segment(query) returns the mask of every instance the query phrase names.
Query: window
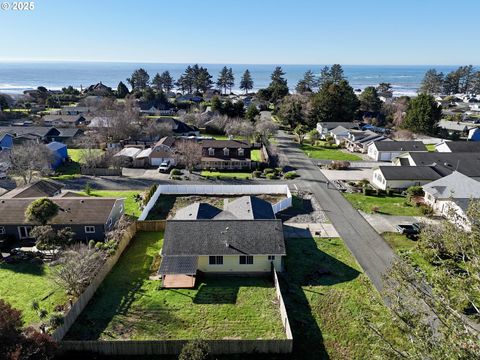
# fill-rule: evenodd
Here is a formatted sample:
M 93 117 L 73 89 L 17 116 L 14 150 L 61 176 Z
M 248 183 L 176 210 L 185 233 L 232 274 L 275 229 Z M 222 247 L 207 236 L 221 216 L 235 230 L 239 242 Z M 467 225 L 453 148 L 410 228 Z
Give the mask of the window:
M 228 148 L 224 148 L 223 151 L 224 156 L 229 156 L 229 149 Z
M 21 239 L 25 239 L 29 238 L 29 235 L 32 228 L 31 226 L 20 226 L 18 227 L 19 237 Z
M 208 151 L 209 156 L 213 156 L 214 154 L 214 149 L 213 148 L 209 148 Z
M 248 265 L 253 264 L 253 256 L 240 256 L 239 259 L 239 264 L 244 265 Z
M 244 156 L 244 149 L 243 148 L 239 148 L 238 151 L 238 155 L 240 156 Z
M 268 255 L 268 260 L 270 261 L 274 261 L 275 259 L 275 255 Z
M 5 228 L 4 226 L 0 226 L 0 235 L 2 235 L 6 233 Z
M 85 226 L 85 233 L 95 233 L 95 226 Z
M 209 265 L 223 265 L 223 256 L 209 256 Z

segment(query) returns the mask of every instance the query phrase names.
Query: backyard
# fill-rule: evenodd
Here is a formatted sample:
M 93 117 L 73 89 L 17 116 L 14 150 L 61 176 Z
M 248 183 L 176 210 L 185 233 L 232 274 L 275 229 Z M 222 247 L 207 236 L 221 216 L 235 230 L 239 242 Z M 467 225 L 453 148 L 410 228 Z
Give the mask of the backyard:
M 71 161 L 64 164 L 59 167 L 56 171 L 57 175 L 52 178 L 59 180 L 64 180 L 74 178 L 80 174 L 80 169 L 82 162 L 82 149 L 68 149 L 68 155 Z M 100 149 L 95 149 L 93 153 L 100 155 L 104 152 Z
M 341 149 L 335 148 L 331 148 L 323 146 L 315 146 L 307 144 L 302 144 L 300 148 L 306 155 L 310 158 L 321 160 L 330 160 L 353 161 L 358 161 L 363 159 L 357 155 L 342 151 Z
M 335 238 L 287 239 L 287 254 L 286 263 L 287 273 L 282 276 L 282 288 L 295 341 L 294 350 L 295 359 L 357 359 L 388 358 L 383 348 L 385 344 L 369 330 L 365 324 L 367 319 L 375 324 L 383 324 L 389 331 L 389 336 L 402 336 L 397 334 L 387 310 L 368 278 L 361 270 L 341 239 Z
M 422 209 L 421 207 L 413 206 L 408 203 L 406 198 L 402 196 L 388 196 L 378 195 L 380 196 L 365 195 L 362 193 L 344 193 L 345 198 L 351 203 L 353 207 L 366 213 L 373 213 L 375 212 L 380 214 L 404 216 L 423 216 Z
M 242 278 L 238 277 L 198 279 L 196 289 L 161 290 L 159 280 L 148 280 L 153 271 L 152 266 L 162 246 L 163 233 L 145 232 L 136 235 L 131 244 L 71 329 L 67 335 L 67 339 L 101 339 L 105 340 L 124 339 L 146 340 L 151 339 L 222 339 L 226 338 L 245 339 L 271 338 L 280 339 L 285 338 L 273 285 L 270 279 L 256 277 Z
M 135 200 L 135 196 L 139 194 L 139 191 L 125 191 L 119 190 L 121 191 L 97 190 L 92 190 L 88 196 L 100 197 L 125 198 L 124 205 L 124 213 L 131 216 L 140 217 L 141 211 L 139 205 Z M 82 193 L 86 195 L 85 192 Z
M 0 263 L 0 297 L 8 302 L 14 307 L 22 311 L 22 319 L 26 325 L 32 325 L 40 322 L 39 315 L 31 308 L 32 300 L 38 301 L 41 309 L 47 310 L 49 314 L 53 313 L 56 306 L 63 305 L 68 301 L 65 292 L 55 284 L 51 276 L 51 267 L 31 260 L 12 264 Z

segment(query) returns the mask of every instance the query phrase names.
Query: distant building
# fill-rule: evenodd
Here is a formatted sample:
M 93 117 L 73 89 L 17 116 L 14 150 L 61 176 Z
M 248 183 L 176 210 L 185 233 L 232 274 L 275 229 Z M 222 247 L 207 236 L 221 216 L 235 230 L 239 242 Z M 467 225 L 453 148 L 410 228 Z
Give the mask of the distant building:
M 435 149 L 437 152 L 456 153 L 480 153 L 480 143 L 468 141 L 444 141 L 435 145 Z
M 321 138 L 325 138 L 328 134 L 330 131 L 339 126 L 343 126 L 342 127 L 350 130 L 353 129 L 360 130 L 360 129 L 357 123 L 349 122 L 321 122 L 317 123 L 316 128 Z
M 442 177 L 439 173 L 435 171 L 434 167 L 428 166 L 380 166 L 372 171 L 372 183 L 376 188 L 384 190 L 390 189 L 395 190 L 404 190 L 411 186 L 420 186 L 441 178 Z

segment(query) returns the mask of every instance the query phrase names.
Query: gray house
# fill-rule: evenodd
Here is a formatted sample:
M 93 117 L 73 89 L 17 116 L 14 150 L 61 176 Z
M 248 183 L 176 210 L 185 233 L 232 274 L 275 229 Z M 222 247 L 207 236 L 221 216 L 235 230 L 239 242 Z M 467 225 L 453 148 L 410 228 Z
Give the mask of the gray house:
M 86 241 L 92 240 L 99 241 L 103 241 L 105 237 L 105 233 L 111 230 L 122 215 L 124 210 L 124 199 L 102 198 L 72 197 L 65 197 L 61 198 L 51 198 L 52 201 L 59 206 L 59 213 L 47 223 L 55 228 L 59 228 L 70 227 L 75 234 L 77 240 Z M 0 198 L 0 236 L 10 236 L 21 241 L 30 239 L 30 232 L 34 226 L 40 225 L 29 221 L 25 217 L 25 212 L 27 208 L 35 199 L 31 198 Z

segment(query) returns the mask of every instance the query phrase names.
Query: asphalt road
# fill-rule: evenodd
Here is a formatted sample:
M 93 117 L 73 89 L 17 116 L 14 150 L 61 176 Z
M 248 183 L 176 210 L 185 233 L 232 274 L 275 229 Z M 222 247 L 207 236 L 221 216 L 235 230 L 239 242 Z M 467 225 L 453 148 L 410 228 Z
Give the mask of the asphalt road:
M 386 273 L 395 255 L 393 251 L 380 235 L 376 232 L 357 210 L 352 207 L 351 205 L 333 185 L 329 184 L 327 179 L 308 157 L 302 152 L 294 141 L 292 136 L 279 131 L 277 148 L 279 153 L 279 159 L 283 165 L 287 164 L 296 169 L 297 173 L 302 176 L 296 182 L 298 187 L 308 187 L 315 197 L 355 258 L 378 291 L 382 291 L 383 285 L 382 275 Z

